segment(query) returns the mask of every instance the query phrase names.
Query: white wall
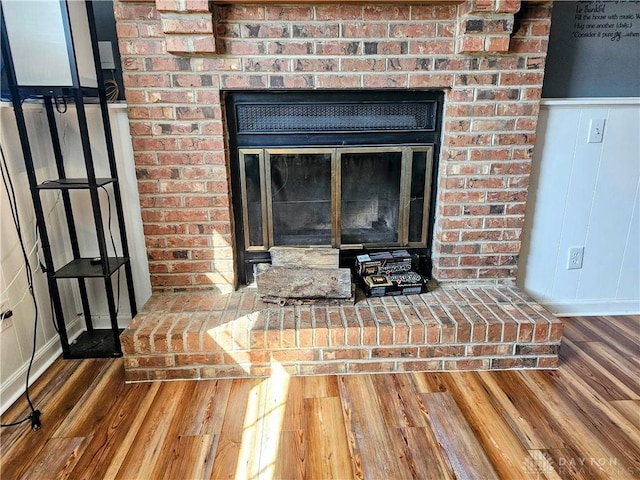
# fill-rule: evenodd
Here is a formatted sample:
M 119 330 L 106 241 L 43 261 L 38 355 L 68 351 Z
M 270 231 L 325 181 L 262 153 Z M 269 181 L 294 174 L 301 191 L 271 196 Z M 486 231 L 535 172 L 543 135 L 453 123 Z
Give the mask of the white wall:
M 34 315 L 33 304 L 27 290 L 27 284 L 22 255 L 13 223 L 4 186 L 0 185 L 0 301 L 3 310 L 12 309 L 14 316 L 2 324 L 0 335 L 0 411 L 4 411 L 23 393 L 27 366 L 32 350 Z M 12 106 L 3 102 L 0 106 L 1 131 L 0 138 L 16 192 L 22 231 L 34 272 L 34 286 L 39 312 L 36 357 L 30 380 L 35 380 L 61 353 L 60 343 L 52 323 L 46 275 L 38 270 L 34 213 Z M 131 142 L 126 107 L 120 104 L 110 105 L 110 117 L 124 209 L 137 305 L 141 307 L 151 295 L 151 289 L 142 226 Z M 39 181 L 57 178 L 44 107 L 38 103 L 25 103 L 24 108 L 30 134 L 30 142 Z M 48 218 L 50 241 L 56 269 L 72 258 L 61 199 L 57 191 L 47 191 L 42 194 L 44 210 Z M 85 177 L 78 131 L 74 106 L 70 105 L 66 114 L 56 113 L 68 177 Z M 98 254 L 94 223 L 91 216 L 90 202 L 73 195 L 87 195 L 87 192 L 73 192 L 72 197 L 82 256 L 94 256 Z M 80 301 L 75 281 L 59 281 L 68 330 L 75 334 L 79 333 L 83 324 Z M 93 317 L 97 326 L 108 326 L 108 311 L 103 291 L 103 279 L 96 279 L 88 282 Z M 92 140 L 98 147 L 103 146 L 99 109 L 94 105 L 90 105 L 87 112 Z M 124 271 L 120 276 L 121 293 L 119 322 L 123 327 L 129 322 L 130 314 Z M 109 176 L 105 148 L 95 148 L 94 155 L 96 163 L 106 166 L 97 169 L 97 176 Z M 116 247 L 120 252 L 119 233 L 113 204 L 112 228 Z M 102 209 L 106 226 L 107 210 L 106 193 L 101 192 Z M 113 250 L 108 239 L 108 250 Z
M 530 192 L 520 265 L 518 284 L 553 312 L 563 315 L 596 315 L 640 313 L 640 208 L 639 201 L 640 177 L 640 98 L 616 99 L 543 100 L 534 153 Z M 603 143 L 587 143 L 590 119 L 605 119 Z M 583 269 L 567 270 L 568 250 L 574 246 L 584 246 Z

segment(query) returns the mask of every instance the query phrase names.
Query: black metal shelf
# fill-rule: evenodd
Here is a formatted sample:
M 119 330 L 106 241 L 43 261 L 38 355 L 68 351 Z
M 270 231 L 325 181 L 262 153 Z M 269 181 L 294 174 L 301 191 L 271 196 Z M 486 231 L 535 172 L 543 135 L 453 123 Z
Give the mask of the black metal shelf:
M 118 282 L 118 296 L 114 294 L 113 274 L 123 268 L 131 316 L 135 317 L 137 310 L 124 216 L 105 87 L 105 82 L 100 66 L 98 45 L 92 3 L 86 2 L 87 16 L 97 87 L 85 87 L 81 85 L 75 55 L 70 51 L 71 85 L 19 85 L 8 39 L 4 14 L 0 15 L 0 39 L 3 67 L 10 93 L 37 223 L 54 318 L 60 338 L 64 358 L 102 358 L 123 356 L 119 336 L 121 332 L 117 320 L 120 303 L 120 286 Z M 34 158 L 23 108 L 23 102 L 30 99 L 42 100 L 45 110 L 53 156 L 49 158 Z M 61 121 L 56 112 L 76 117 L 74 124 L 79 137 L 79 145 L 67 156 L 75 158 L 74 167 L 83 160 L 84 166 L 83 178 L 67 178 L 67 159 L 63 153 L 58 125 Z M 77 286 L 84 316 L 84 332 L 70 344 L 67 328 L 71 325 L 65 318 L 76 319 L 76 311 L 66 312 L 62 303 L 60 285 L 69 283 Z M 46 190 L 59 190 L 64 210 L 67 233 L 51 238 L 44 210 L 42 193 Z M 91 307 L 92 293 L 103 293 L 108 307 L 109 328 L 94 329 Z M 73 260 L 56 270 L 51 247 L 51 241 L 69 243 Z M 89 252 L 82 252 L 78 232 L 85 233 L 93 223 L 98 250 L 97 259 L 85 257 Z M 91 138 L 86 108 L 88 104 L 99 105 L 103 135 Z M 91 214 L 75 215 L 72 199 L 71 190 L 84 190 L 88 195 L 80 200 L 91 206 Z M 109 257 L 107 238 L 111 236 L 111 216 L 117 221 L 120 248 Z M 109 225 L 106 233 L 99 189 L 110 184 L 108 193 Z M 108 178 L 97 178 L 94 155 L 101 148 L 105 148 L 107 161 L 101 170 Z M 56 174 L 47 170 L 48 174 L 59 178 L 45 181 L 37 177 L 41 165 L 55 166 Z M 65 33 L 71 39 L 71 18 L 65 6 L 62 10 L 62 18 L 65 22 Z M 74 109 L 61 110 L 60 105 L 73 105 Z M 93 291 L 87 290 L 90 282 Z
M 65 178 L 63 179 L 49 180 L 42 183 L 37 186 L 37 190 L 52 190 L 57 189 L 61 190 L 82 189 L 86 189 L 94 187 L 101 187 L 118 181 L 116 178 L 95 178 L 95 182 L 93 185 L 90 179 L 86 178 Z
M 108 270 L 106 275 L 103 273 L 102 262 L 98 263 L 93 263 L 93 258 L 79 258 L 73 260 L 55 272 L 53 276 L 58 279 L 65 278 L 79 278 L 102 277 L 109 277 L 121 267 L 129 262 L 129 258 L 125 257 L 108 257 Z
M 50 85 L 37 85 L 33 86 L 18 85 L 17 90 L 21 98 L 41 98 L 54 96 L 59 97 L 69 97 L 66 102 L 73 101 L 74 92 L 79 90 L 83 97 L 83 104 L 96 104 L 100 103 L 100 89 L 95 87 L 84 87 L 86 86 L 77 87 Z
M 69 346 L 69 353 L 64 357 L 70 359 L 99 358 L 111 358 L 123 356 L 118 344 L 116 348 L 115 335 L 119 335 L 123 330 L 119 329 L 115 332 L 111 329 L 94 329 L 82 332 Z

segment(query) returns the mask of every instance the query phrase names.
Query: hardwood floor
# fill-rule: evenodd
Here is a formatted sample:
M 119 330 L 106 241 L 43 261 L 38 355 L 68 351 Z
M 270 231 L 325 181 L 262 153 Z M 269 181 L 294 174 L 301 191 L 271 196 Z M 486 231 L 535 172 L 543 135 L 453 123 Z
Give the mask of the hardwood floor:
M 25 425 L 1 429 L 0 479 L 168 479 L 225 478 L 248 479 L 405 479 L 613 479 L 640 478 L 640 338 L 640 316 L 566 318 L 560 369 L 553 371 L 394 374 L 310 377 L 289 377 L 282 372 L 267 379 L 256 379 L 125 384 L 122 360 L 57 361 L 32 387 L 32 400 L 42 412 L 42 429 L 33 432 Z M 2 418 L 3 424 L 23 417 L 27 412 L 22 398 Z

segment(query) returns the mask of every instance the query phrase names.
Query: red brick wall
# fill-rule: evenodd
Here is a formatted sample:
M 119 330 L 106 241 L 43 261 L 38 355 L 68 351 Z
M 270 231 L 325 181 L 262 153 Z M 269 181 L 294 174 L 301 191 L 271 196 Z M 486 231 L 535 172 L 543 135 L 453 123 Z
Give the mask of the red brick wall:
M 177 289 L 214 288 L 227 291 L 235 284 L 231 218 L 223 112 L 219 102 L 221 89 L 280 89 L 391 88 L 444 89 L 446 94 L 434 247 L 434 276 L 441 281 L 485 281 L 512 282 L 516 272 L 550 25 L 550 3 L 524 3 L 515 17 L 499 12 L 516 10 L 514 1 L 488 1 L 493 9 L 482 17 L 479 0 L 462 5 L 388 6 L 338 5 L 285 7 L 256 5 L 214 6 L 210 15 L 198 0 L 199 13 L 174 14 L 169 0 L 161 1 L 162 19 L 154 3 L 114 1 L 147 247 L 154 289 Z M 166 51 L 200 51 L 201 55 L 173 55 Z M 507 53 L 486 52 L 504 49 L 511 30 Z M 476 45 L 476 53 L 456 53 Z

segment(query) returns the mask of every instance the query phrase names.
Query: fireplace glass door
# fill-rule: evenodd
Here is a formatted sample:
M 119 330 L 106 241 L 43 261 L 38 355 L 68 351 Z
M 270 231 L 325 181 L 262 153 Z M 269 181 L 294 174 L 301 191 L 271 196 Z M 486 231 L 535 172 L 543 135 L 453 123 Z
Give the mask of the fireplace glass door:
M 246 251 L 264 251 L 273 246 L 331 246 L 342 249 L 372 247 L 411 246 L 425 246 L 430 198 L 432 146 L 378 146 L 373 147 L 327 148 L 240 149 L 239 153 L 245 247 Z
M 267 220 L 270 244 L 281 246 L 310 245 L 332 245 L 332 230 L 331 173 L 332 151 L 326 152 L 297 150 L 295 151 L 266 151 L 266 192 L 268 216 Z
M 400 231 L 401 199 L 405 194 L 401 180 L 404 165 L 402 149 L 390 150 L 377 148 L 373 149 L 358 149 L 339 152 L 340 160 L 340 193 L 341 197 L 340 236 L 340 245 L 365 244 L 375 244 L 398 245 L 401 240 L 399 236 Z

